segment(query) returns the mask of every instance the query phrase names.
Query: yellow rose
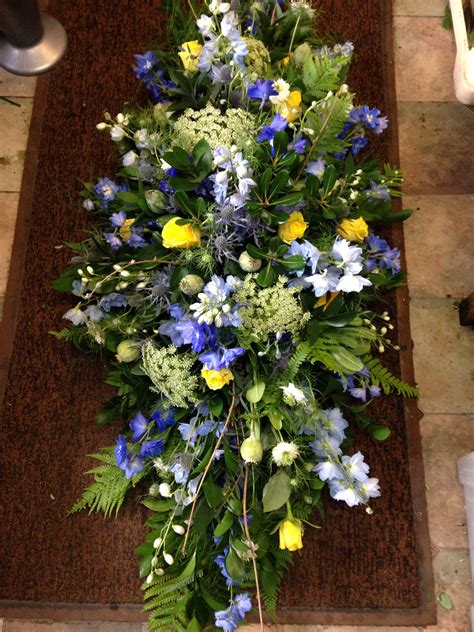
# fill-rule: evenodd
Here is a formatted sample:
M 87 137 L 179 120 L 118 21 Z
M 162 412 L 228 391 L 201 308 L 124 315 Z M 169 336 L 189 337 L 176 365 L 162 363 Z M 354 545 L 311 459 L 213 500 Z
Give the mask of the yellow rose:
M 178 54 L 183 64 L 185 70 L 189 70 L 191 72 L 197 72 L 198 70 L 197 63 L 199 54 L 201 53 L 203 47 L 197 40 L 193 40 L 182 44 L 183 51 L 179 52 Z
M 342 221 L 337 230 L 338 233 L 345 239 L 350 240 L 348 241 L 362 242 L 364 238 L 368 236 L 368 226 L 364 219 L 360 217 L 356 219 L 346 219 Z
M 303 237 L 306 230 L 309 224 L 305 222 L 302 213 L 297 211 L 292 212 L 287 220 L 279 226 L 278 233 L 283 242 L 290 245 L 294 239 Z
M 295 551 L 303 548 L 301 522 L 295 519 L 287 518 L 281 522 L 279 526 L 279 545 L 280 549 L 287 549 L 291 551 Z
M 278 108 L 279 113 L 289 122 L 295 121 L 299 116 L 301 112 L 301 107 L 302 96 L 300 90 L 290 92 L 288 99 Z
M 163 246 L 166 248 L 176 248 L 187 249 L 199 245 L 201 235 L 199 229 L 189 223 L 181 225 L 177 224 L 178 221 L 183 218 L 176 217 L 168 221 L 163 228 L 162 231 Z
M 212 390 L 217 390 L 221 389 L 231 381 L 234 377 L 231 371 L 227 368 L 223 368 L 219 370 L 208 369 L 205 364 L 201 371 L 201 375 L 205 380 L 208 387 Z

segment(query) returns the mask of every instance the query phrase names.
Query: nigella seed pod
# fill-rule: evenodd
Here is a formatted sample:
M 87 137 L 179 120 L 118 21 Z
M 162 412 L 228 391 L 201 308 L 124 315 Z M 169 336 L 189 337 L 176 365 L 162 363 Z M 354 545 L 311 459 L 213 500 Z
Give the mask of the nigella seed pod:
M 195 274 L 188 274 L 182 278 L 179 284 L 179 288 L 185 295 L 192 296 L 198 294 L 203 289 L 204 285 L 204 280 L 199 276 Z
M 254 258 L 245 251 L 243 251 L 239 257 L 238 261 L 241 268 L 243 270 L 246 272 L 256 272 L 261 268 L 262 264 L 262 260 Z
M 116 359 L 120 362 L 127 363 L 132 362 L 138 358 L 140 354 L 140 345 L 137 341 L 133 340 L 125 340 L 120 342 L 117 348 Z
M 240 448 L 240 453 L 245 463 L 252 464 L 257 464 L 261 462 L 263 455 L 263 447 L 261 441 L 252 435 L 243 441 Z

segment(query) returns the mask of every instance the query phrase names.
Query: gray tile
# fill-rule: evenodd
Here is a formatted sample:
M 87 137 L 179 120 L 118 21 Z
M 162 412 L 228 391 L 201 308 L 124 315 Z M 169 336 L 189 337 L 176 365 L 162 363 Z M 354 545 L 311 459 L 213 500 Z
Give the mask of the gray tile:
M 474 153 L 473 149 L 474 127 L 474 112 L 459 103 L 435 103 L 401 102 L 398 105 L 401 167 L 405 178 L 403 189 L 404 194 L 418 195 L 427 194 L 474 194 Z
M 0 114 L 2 141 L 0 152 L 0 191 L 16 192 L 20 190 L 25 155 L 32 108 L 32 98 L 17 98 L 12 99 L 20 105 L 17 106 L 10 103 L 0 100 Z
M 443 16 L 447 4 L 447 0 L 393 0 L 393 16 Z
M 466 632 L 470 629 L 469 618 L 469 609 L 471 601 L 470 572 L 469 568 L 470 564 L 468 550 L 457 550 L 451 551 L 447 550 L 438 552 L 433 561 L 437 598 L 441 592 L 445 592 L 451 599 L 453 603 L 453 609 L 442 608 L 438 601 L 437 615 L 438 623 L 434 626 L 425 627 L 426 632 Z
M 425 413 L 453 413 L 468 414 L 474 412 L 474 380 L 473 371 L 474 331 L 470 328 L 459 326 L 458 311 L 453 300 L 437 298 L 413 298 L 410 303 L 411 332 L 414 343 L 414 353 L 415 377 L 420 389 L 419 407 Z
M 469 237 L 474 234 L 474 195 L 440 195 L 412 196 L 406 195 L 403 199 L 404 207 L 414 210 L 413 216 L 404 224 L 405 243 L 410 294 L 413 297 L 444 297 L 449 296 L 462 298 L 474 290 L 473 268 L 474 256 L 474 239 Z
M 474 420 L 468 416 L 456 415 L 425 415 L 421 421 L 421 428 L 425 474 L 429 524 L 431 541 L 439 548 L 463 549 L 468 547 L 466 515 L 464 504 L 464 493 L 458 477 L 457 463 L 458 459 L 470 451 L 474 434 Z
M 457 101 L 454 93 L 453 74 L 456 50 L 453 32 L 442 28 L 440 19 L 436 17 L 394 17 L 394 45 L 397 100 L 402 101 Z

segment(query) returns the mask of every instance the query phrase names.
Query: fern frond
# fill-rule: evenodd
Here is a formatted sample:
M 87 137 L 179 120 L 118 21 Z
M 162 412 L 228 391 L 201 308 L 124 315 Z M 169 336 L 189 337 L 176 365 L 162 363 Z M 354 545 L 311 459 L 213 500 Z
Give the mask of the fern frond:
M 266 610 L 271 617 L 275 617 L 280 586 L 285 572 L 292 561 L 291 552 L 276 550 L 272 557 L 274 558 L 271 571 L 265 572 L 261 571 L 261 580 L 262 595 Z
M 124 501 L 127 491 L 137 483 L 145 474 L 145 471 L 138 474 L 131 480 L 127 479 L 124 472 L 115 465 L 115 458 L 113 453 L 114 447 L 108 447 L 103 449 L 100 453 L 94 454 L 89 456 L 105 464 L 96 467 L 86 472 L 94 477 L 94 482 L 83 490 L 82 495 L 69 511 L 69 515 L 75 513 L 84 509 L 88 509 L 90 514 L 94 511 L 102 511 L 107 518 L 113 513 L 117 514 Z
M 398 378 L 377 359 L 370 356 L 365 356 L 363 360 L 366 367 L 369 370 L 371 377 L 373 383 L 378 386 L 380 385 L 385 394 L 395 391 L 400 395 L 407 397 L 418 397 L 419 393 L 418 388 L 411 385 Z
M 287 367 L 282 376 L 283 380 L 288 382 L 293 381 L 298 373 L 301 366 L 308 357 L 311 350 L 311 346 L 306 342 L 302 342 L 297 346 L 295 351 L 289 362 Z

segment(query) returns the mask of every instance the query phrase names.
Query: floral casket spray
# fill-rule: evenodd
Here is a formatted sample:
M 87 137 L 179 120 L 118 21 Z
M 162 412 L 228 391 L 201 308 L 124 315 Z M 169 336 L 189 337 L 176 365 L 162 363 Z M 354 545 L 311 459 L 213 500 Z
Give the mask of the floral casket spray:
M 380 293 L 403 282 L 399 251 L 378 235 L 381 225 L 406 219 L 411 212 L 392 212 L 391 201 L 401 182 L 400 171 L 364 157 L 371 136 L 381 134 L 389 123 L 378 109 L 358 105 L 345 80 L 353 51 L 351 42 L 327 46 L 315 37 L 315 11 L 306 1 L 211 2 L 181 8 L 179 3 L 169 2 L 170 48 L 135 56 L 135 74 L 149 89 L 153 105 L 128 108 L 96 126 L 110 134 L 120 156 L 117 176 L 85 185 L 83 205 L 95 223 L 82 243 L 67 243 L 75 253 L 70 267 L 55 284 L 58 289 L 72 291 L 78 303 L 64 314 L 70 325 L 54 335 L 107 355 L 110 369 L 106 382 L 118 390 L 99 414 L 101 424 L 121 416 L 127 424 L 115 443 L 92 456 L 101 463 L 90 472 L 95 478 L 72 509 L 102 510 L 106 516 L 117 513 L 130 489 L 139 486 L 142 502 L 150 511 L 147 540 L 137 549 L 150 630 L 234 630 L 249 612 L 275 614 L 280 581 L 294 554 L 304 555 L 305 531 L 321 525 L 322 495 L 371 513 L 370 502 L 381 494 L 378 481 L 354 443 L 354 428 L 364 428 L 376 441 L 386 439 L 390 430 L 366 412 L 374 398 L 393 391 L 412 397 L 417 391 L 384 368 L 382 353 L 391 343 L 391 315 L 377 308 Z

